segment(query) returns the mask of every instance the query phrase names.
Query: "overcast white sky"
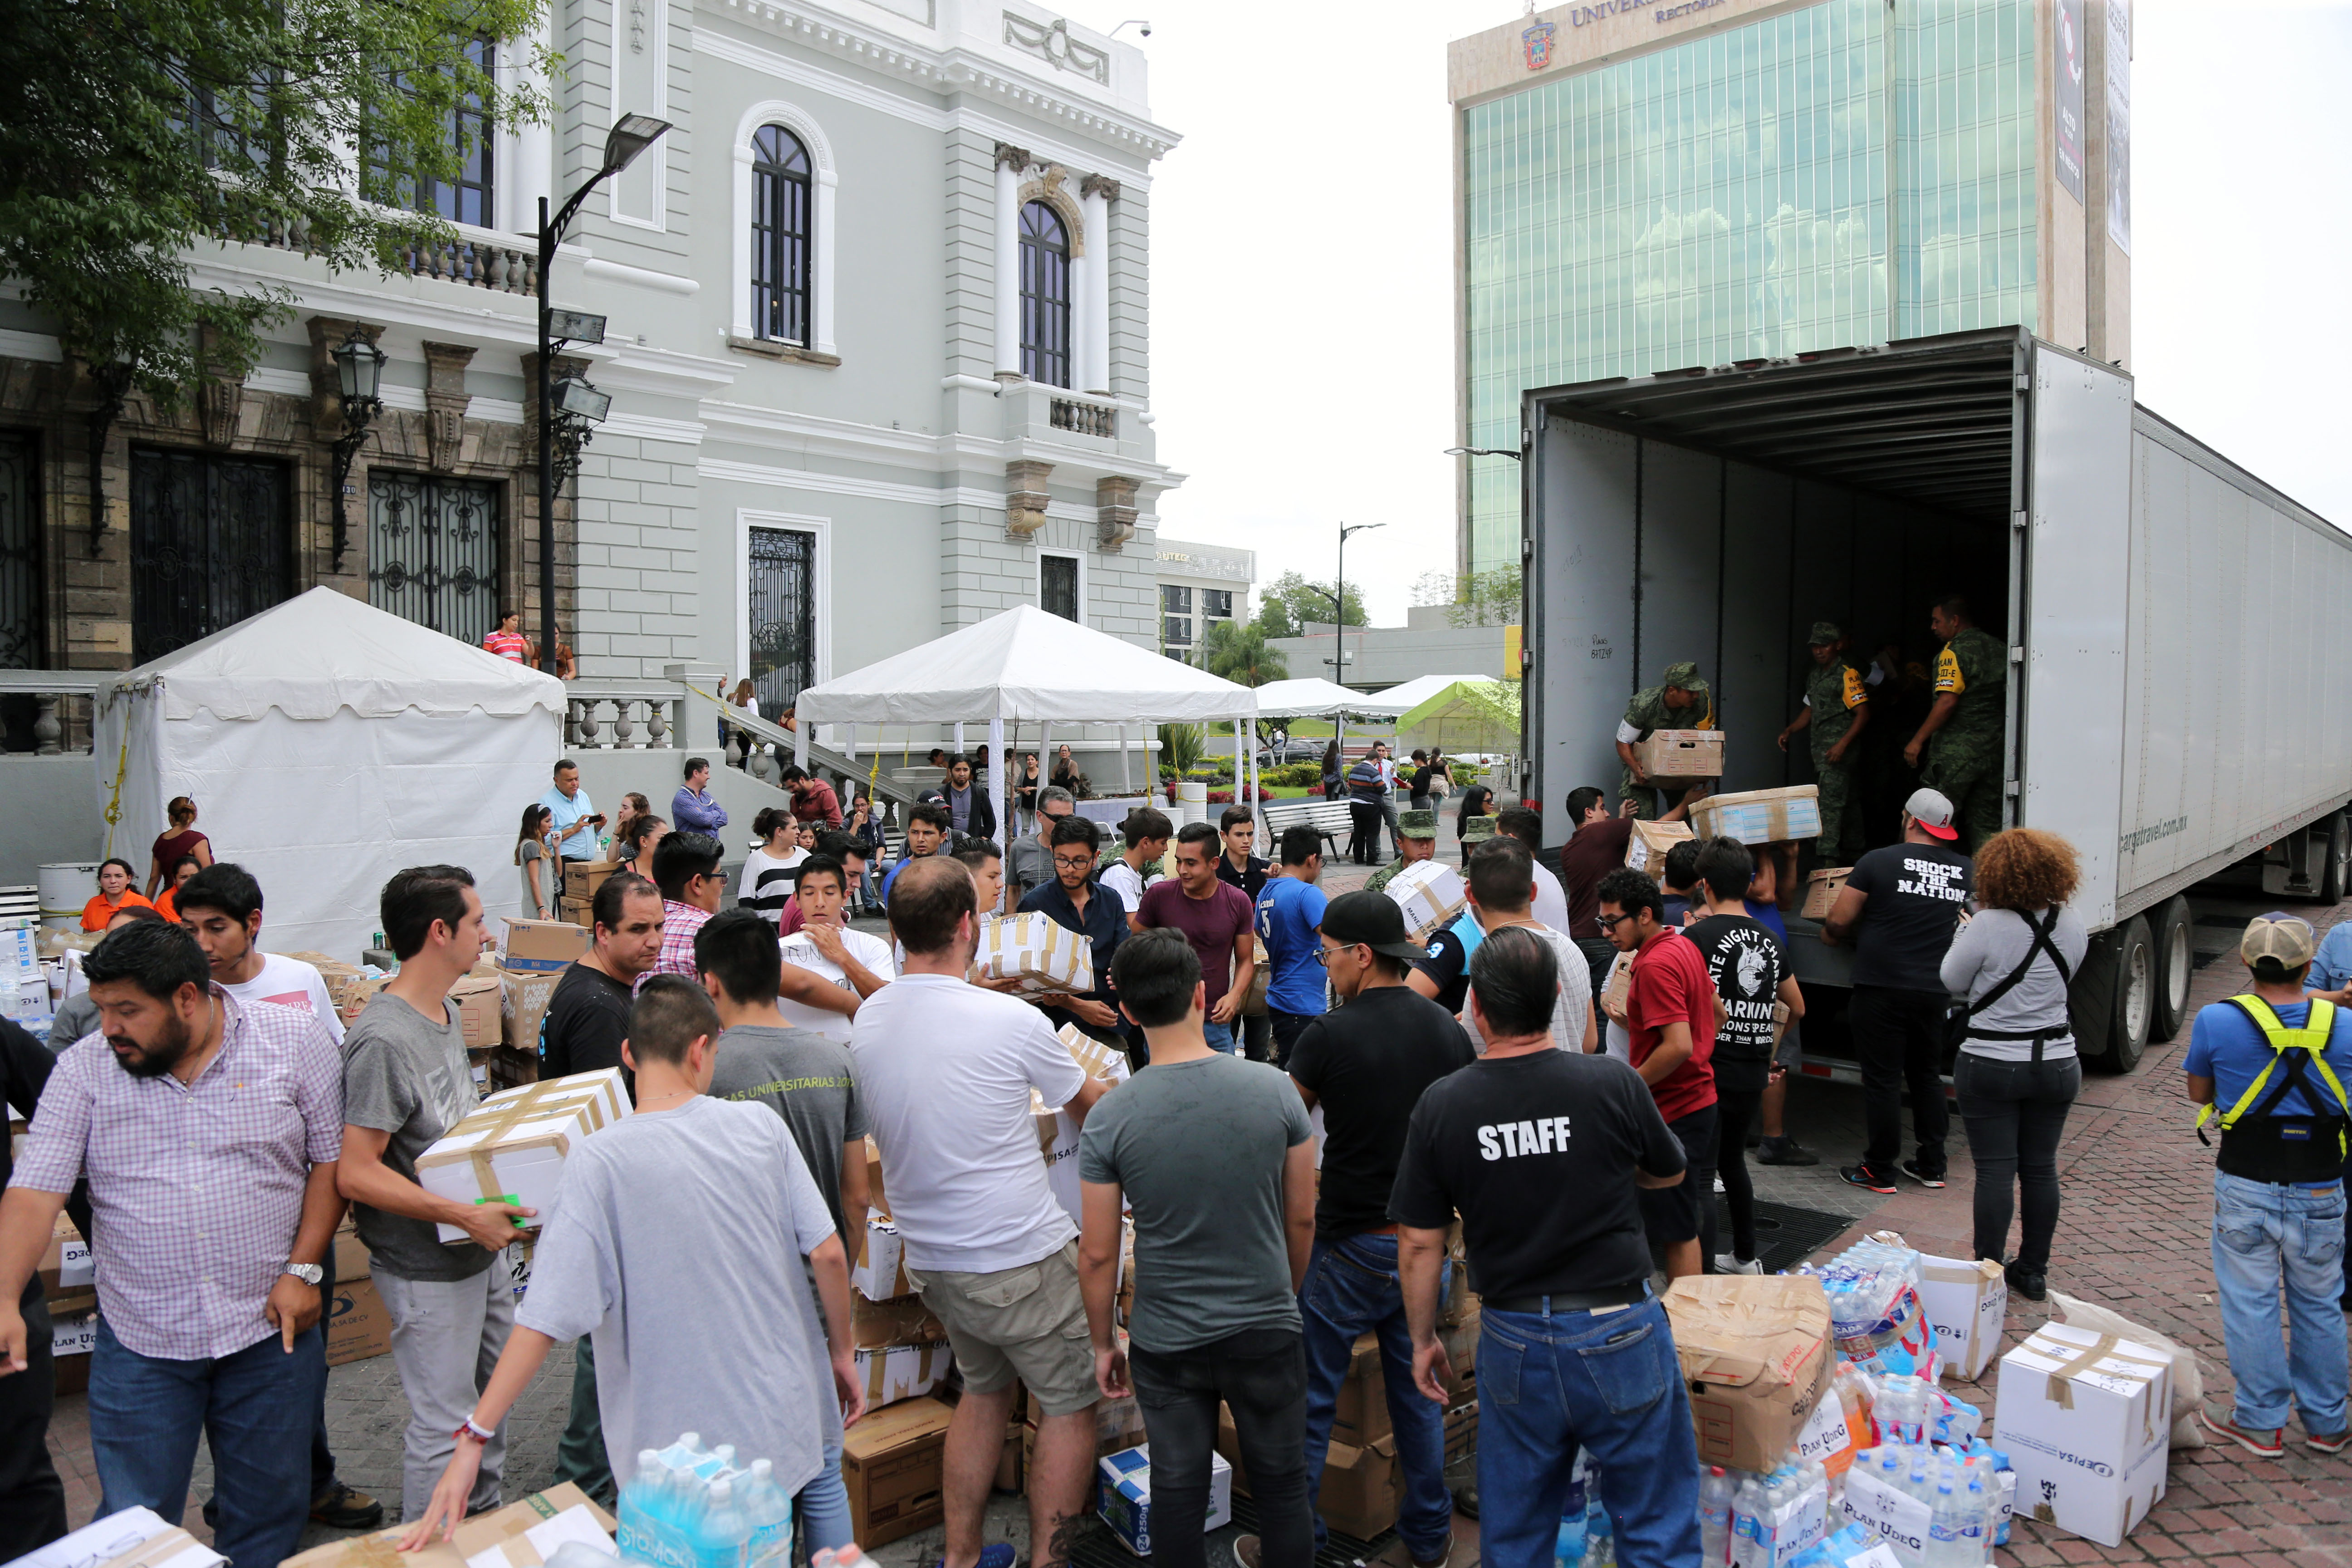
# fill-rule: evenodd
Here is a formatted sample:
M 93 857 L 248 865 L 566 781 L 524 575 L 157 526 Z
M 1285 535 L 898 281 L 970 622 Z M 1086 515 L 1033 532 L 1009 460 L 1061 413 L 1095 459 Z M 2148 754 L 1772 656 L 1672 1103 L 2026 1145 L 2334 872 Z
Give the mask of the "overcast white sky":
M 1261 584 L 1290 567 L 1329 579 L 1339 522 L 1384 524 L 1349 542 L 1348 577 L 1363 585 L 1375 624 L 1400 624 L 1416 576 L 1452 566 L 1454 521 L 1453 387 L 1450 136 L 1444 80 L 1446 41 L 1519 16 L 1519 0 L 1359 0 L 1343 7 L 1217 0 L 1063 0 L 1073 19 L 1105 31 L 1129 16 L 1150 18 L 1152 115 L 1185 138 L 1157 167 L 1152 193 L 1152 395 L 1161 459 L 1190 477 L 1158 509 L 1167 535 L 1255 549 Z M 2342 365 L 2352 341 L 2352 188 L 2342 162 L 2352 142 L 2352 5 L 2213 5 L 2199 0 L 2140 0 L 2134 62 L 2135 367 L 2140 400 L 2340 525 L 2352 527 L 2352 397 Z

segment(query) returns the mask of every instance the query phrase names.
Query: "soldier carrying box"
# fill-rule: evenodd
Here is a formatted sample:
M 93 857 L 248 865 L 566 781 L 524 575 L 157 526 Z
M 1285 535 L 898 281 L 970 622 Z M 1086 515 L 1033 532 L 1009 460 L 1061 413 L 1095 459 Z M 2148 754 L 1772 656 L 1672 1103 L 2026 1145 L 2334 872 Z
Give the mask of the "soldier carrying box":
M 1682 661 L 1667 666 L 1660 686 L 1636 691 L 1615 734 L 1616 750 L 1624 765 L 1620 794 L 1634 803 L 1633 817 L 1645 820 L 1659 815 L 1653 781 L 1644 773 L 1633 748 L 1657 730 L 1711 730 L 1716 727 L 1709 689 L 1694 661 Z M 1692 788 L 1701 781 L 1688 781 Z

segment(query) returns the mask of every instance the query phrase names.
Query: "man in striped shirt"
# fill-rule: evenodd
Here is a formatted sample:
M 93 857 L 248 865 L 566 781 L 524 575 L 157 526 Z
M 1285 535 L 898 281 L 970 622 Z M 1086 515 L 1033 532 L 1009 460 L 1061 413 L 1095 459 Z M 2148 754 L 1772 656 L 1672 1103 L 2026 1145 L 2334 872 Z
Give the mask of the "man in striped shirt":
M 88 1406 L 101 1516 L 139 1505 L 181 1519 L 200 1432 L 215 1447 L 219 1521 L 214 1543 L 236 1568 L 269 1568 L 294 1552 L 310 1509 L 312 1415 L 325 1372 L 318 1281 L 342 1205 L 335 1185 L 343 1121 L 341 1067 L 335 1046 L 317 1017 L 269 1003 L 241 1004 L 213 981 L 204 951 L 182 926 L 142 921 L 109 935 L 84 963 L 103 1030 L 58 1057 L 0 1207 L 0 1374 L 26 1368 L 26 1325 L 16 1304 L 76 1181 L 87 1176 L 95 1224 L 93 1252 L 100 1308 Z

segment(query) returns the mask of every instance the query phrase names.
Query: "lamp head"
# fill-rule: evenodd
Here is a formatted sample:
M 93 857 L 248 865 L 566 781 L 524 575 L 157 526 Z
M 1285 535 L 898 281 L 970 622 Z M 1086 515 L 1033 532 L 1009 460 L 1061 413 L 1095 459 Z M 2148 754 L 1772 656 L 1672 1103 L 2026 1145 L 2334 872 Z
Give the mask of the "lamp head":
M 374 404 L 380 400 L 382 369 L 388 357 L 355 325 L 346 339 L 331 353 L 336 363 L 341 397 L 347 406 Z
M 581 376 L 567 376 L 556 383 L 552 394 L 552 406 L 559 416 L 597 423 L 603 422 L 609 413 L 612 398 Z
M 670 128 L 670 123 L 649 115 L 631 113 L 615 123 L 608 134 L 602 173 L 608 174 L 617 174 L 627 167 L 649 146 Z

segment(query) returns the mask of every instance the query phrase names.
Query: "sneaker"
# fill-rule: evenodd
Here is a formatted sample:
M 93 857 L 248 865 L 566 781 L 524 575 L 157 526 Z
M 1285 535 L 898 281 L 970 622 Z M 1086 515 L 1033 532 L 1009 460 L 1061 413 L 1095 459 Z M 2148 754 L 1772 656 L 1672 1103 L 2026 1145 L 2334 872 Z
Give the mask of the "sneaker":
M 2352 1444 L 2352 1429 L 2330 1435 L 2306 1433 L 2304 1442 L 2306 1447 L 2320 1454 L 2333 1455 L 2340 1452 Z
M 1757 1155 L 1758 1163 L 1769 1166 L 1804 1167 L 1816 1165 L 1821 1162 L 1818 1154 L 1803 1147 L 1791 1138 L 1764 1139 Z
M 1741 1260 L 1731 1255 L 1716 1255 L 1714 1259 L 1715 1270 L 1719 1275 L 1759 1275 L 1763 1272 L 1759 1259 Z
M 2219 1420 L 2200 1407 L 2199 1418 L 2205 1430 L 2213 1436 L 2233 1441 L 2258 1457 L 2277 1458 L 2284 1454 L 2283 1429 L 2255 1430 L 2242 1429 L 2229 1420 Z
M 1943 1189 L 1947 1184 L 1944 1175 L 1940 1173 L 1931 1174 L 1922 1170 L 1916 1160 L 1898 1162 L 1897 1169 L 1901 1173 L 1926 1187 L 1933 1189 Z
M 2004 1276 L 2010 1288 L 2027 1300 L 2040 1302 L 2046 1299 L 2046 1279 L 2043 1272 L 2025 1268 L 2018 1263 L 2011 1263 L 2004 1267 Z
M 1013 1568 L 1018 1557 L 1014 1548 L 1008 1542 L 996 1542 L 983 1546 L 975 1568 Z M 929 1561 L 926 1568 L 944 1568 L 944 1558 Z M 1256 1568 L 1254 1559 L 1248 1568 Z M 1255 1537 L 1244 1538 L 1255 1543 Z
M 1866 1165 L 1856 1165 L 1839 1168 L 1840 1178 L 1849 1184 L 1885 1195 L 1893 1195 L 1897 1190 L 1892 1180 L 1872 1172 Z
M 1479 1497 L 1477 1484 L 1474 1481 L 1454 1489 L 1453 1496 L 1455 1510 L 1464 1517 L 1475 1521 L 1479 1517 L 1478 1504 Z
M 1720 1196 L 1727 1192 L 1722 1177 L 1718 1173 L 1713 1179 L 1713 1193 Z
M 1233 1544 L 1234 1554 L 1242 1568 L 1261 1568 L 1261 1538 L 1255 1534 L 1243 1534 L 1235 1539 Z
M 336 1529 L 360 1531 L 373 1530 L 383 1523 L 384 1510 L 381 1501 L 338 1480 L 311 1499 L 310 1505 L 310 1517 L 312 1521 Z
M 1439 1557 L 1431 1560 L 1411 1559 L 1413 1568 L 1448 1568 L 1454 1554 L 1454 1542 L 1450 1534 L 1445 1548 Z

